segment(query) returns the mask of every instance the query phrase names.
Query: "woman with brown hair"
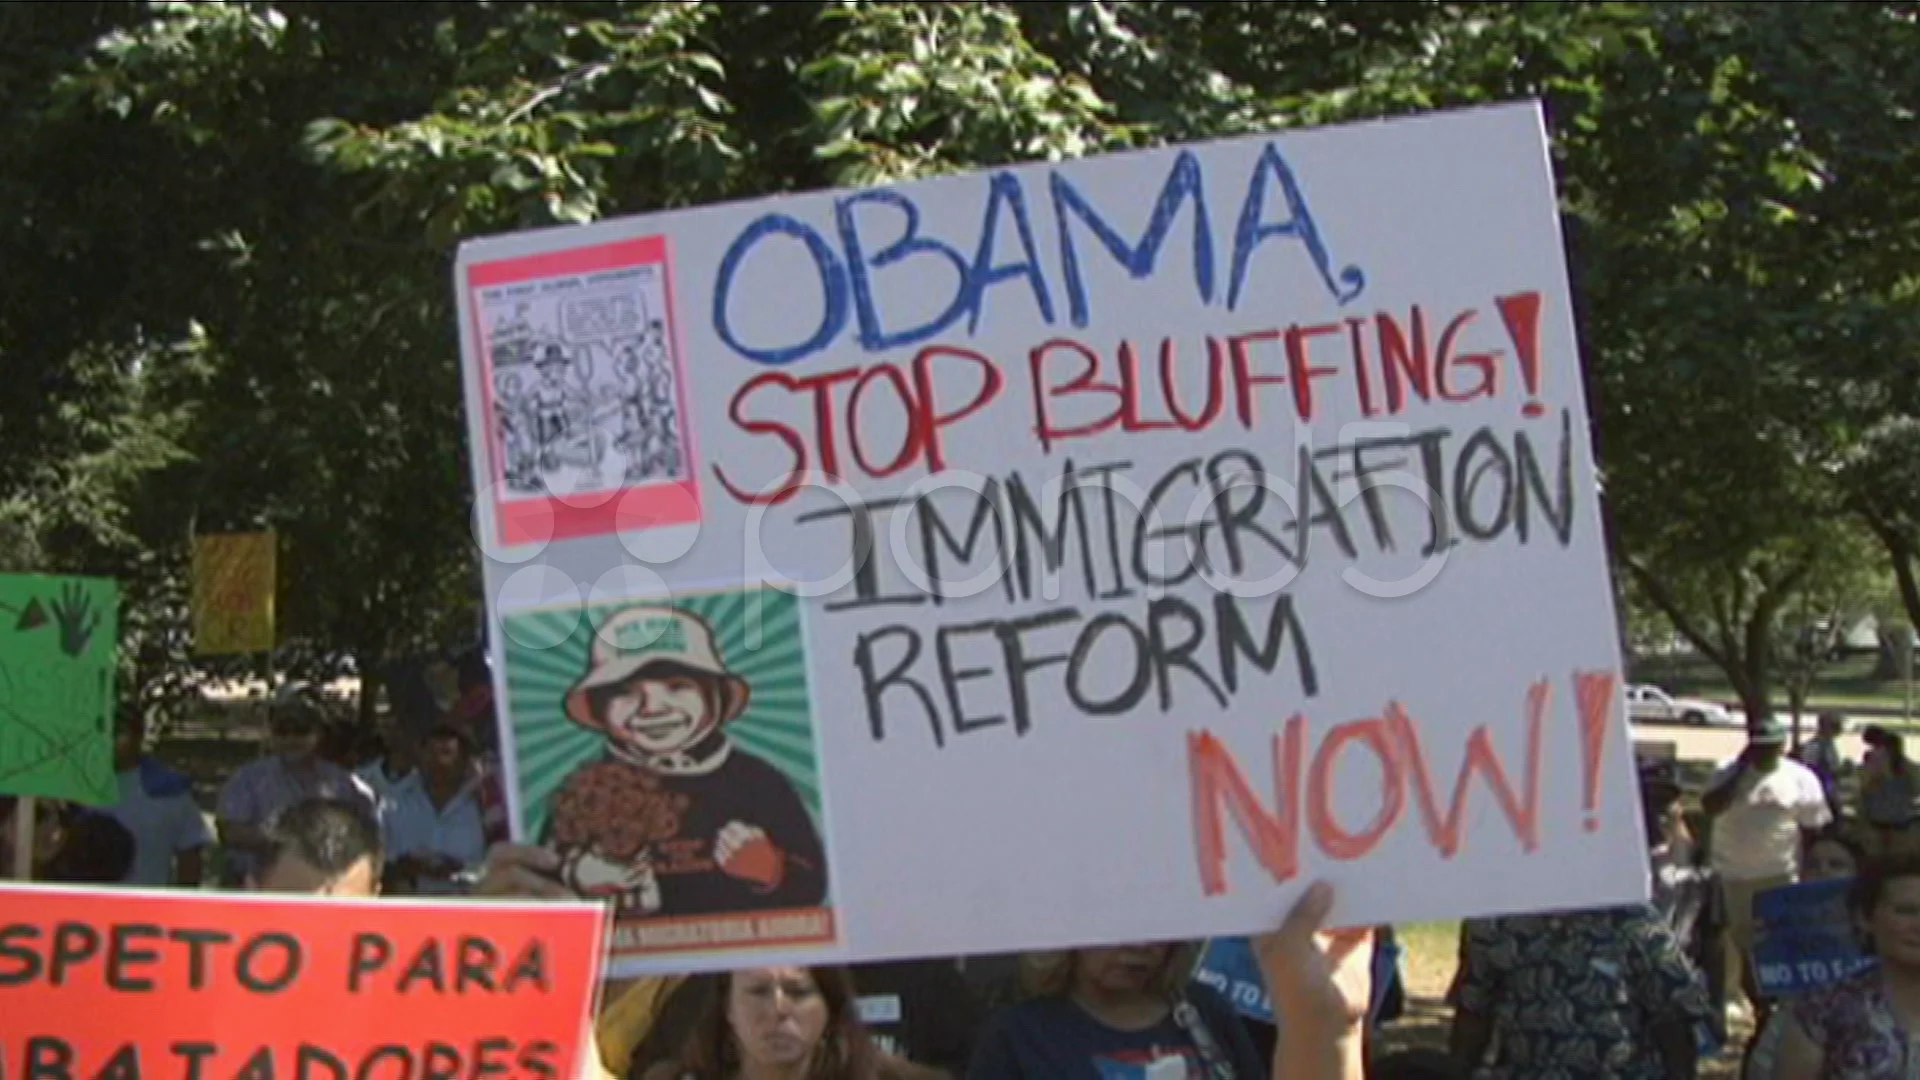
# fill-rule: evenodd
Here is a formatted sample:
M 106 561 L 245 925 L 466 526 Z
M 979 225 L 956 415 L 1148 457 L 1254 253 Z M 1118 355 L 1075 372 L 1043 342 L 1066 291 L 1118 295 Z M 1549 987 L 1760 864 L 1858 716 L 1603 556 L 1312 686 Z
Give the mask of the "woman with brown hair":
M 1915 1037 L 1920 1031 L 1920 862 L 1909 857 L 1869 863 L 1855 880 L 1849 901 L 1857 927 L 1878 963 L 1877 968 L 1794 1001 L 1774 1072 L 1774 1080 L 1877 1080 L 1914 1075 Z
M 677 1060 L 657 1063 L 641 1072 L 642 1080 L 933 1080 L 940 1075 L 882 1054 L 875 1048 L 859 1018 L 852 981 L 844 968 L 790 968 L 748 969 L 716 976 L 705 1006 Z
M 1275 1080 L 1364 1080 L 1364 1023 L 1371 998 L 1369 954 L 1373 941 L 1372 931 L 1327 929 L 1336 896 L 1332 885 L 1323 881 L 1311 885 L 1296 901 L 1273 932 L 1254 938 L 1256 957 L 1280 1027 L 1286 1032 L 1274 1051 L 1270 1074 L 1263 1068 L 1242 1079 L 1270 1075 Z M 723 1055 L 729 1042 L 764 1045 L 749 1034 L 743 1041 L 734 1034 L 733 1001 L 749 989 L 745 974 L 725 983 L 725 994 L 716 994 L 695 1030 L 706 1033 L 687 1048 L 687 1060 L 642 1072 L 643 1080 L 676 1080 L 690 1074 L 702 1080 L 715 1076 L 850 1076 L 861 1074 L 801 1071 L 749 1073 L 744 1064 L 728 1066 Z M 475 890 L 477 895 L 562 899 L 573 894 L 555 878 L 560 859 L 549 849 L 502 843 L 489 853 L 485 873 Z M 823 997 L 827 1016 L 818 1023 L 817 1050 L 830 1025 L 842 1029 L 858 1020 L 849 1016 L 847 983 L 807 971 L 808 984 L 818 990 L 821 978 L 840 1003 L 837 1007 Z M 610 1080 L 597 1046 L 586 1057 L 578 1080 Z M 898 1062 L 878 1065 L 883 1078 L 898 1076 Z M 972 1075 L 992 1076 L 981 1070 L 978 1054 Z M 735 1071 L 702 1074 L 701 1067 Z M 831 1066 L 834 1056 L 831 1046 L 824 1060 Z M 585 1041 L 595 1043 L 590 1024 Z M 787 1034 L 800 1033 L 797 1021 Z M 842 1048 L 853 1044 L 843 1037 Z

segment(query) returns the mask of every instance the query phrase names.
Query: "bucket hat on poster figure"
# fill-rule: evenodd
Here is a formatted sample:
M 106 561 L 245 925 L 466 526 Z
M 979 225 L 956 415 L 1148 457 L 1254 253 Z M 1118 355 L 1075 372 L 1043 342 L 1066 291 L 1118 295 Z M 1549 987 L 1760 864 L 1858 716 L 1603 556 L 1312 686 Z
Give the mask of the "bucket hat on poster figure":
M 552 798 L 545 841 L 561 855 L 565 883 L 583 895 L 618 898 L 623 916 L 690 916 L 816 906 L 826 897 L 824 848 L 809 812 L 784 773 L 731 741 L 724 726 L 743 715 L 752 693 L 748 683 L 727 668 L 705 619 L 662 604 L 620 609 L 597 628 L 587 670 L 563 698 L 566 716 L 605 737 L 605 755 L 572 771 Z

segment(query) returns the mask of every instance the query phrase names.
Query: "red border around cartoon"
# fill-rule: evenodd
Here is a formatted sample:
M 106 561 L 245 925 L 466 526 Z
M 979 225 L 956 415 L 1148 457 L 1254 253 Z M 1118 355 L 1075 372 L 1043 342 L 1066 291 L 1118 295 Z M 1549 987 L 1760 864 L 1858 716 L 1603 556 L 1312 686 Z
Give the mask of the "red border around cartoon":
M 653 236 L 476 264 L 468 268 L 465 282 L 479 361 L 482 416 L 493 415 L 493 373 L 478 293 L 483 288 L 555 276 L 594 273 L 651 264 L 661 268 L 666 302 L 665 319 L 672 352 L 687 479 L 623 488 L 594 497 L 593 506 L 553 496 L 536 496 L 495 502 L 491 525 L 498 543 L 509 546 L 690 523 L 701 519 L 697 442 L 688 407 L 685 362 L 678 322 L 670 242 L 666 236 Z M 496 485 L 505 473 L 498 433 L 491 424 L 485 424 L 488 476 Z M 548 519 L 553 523 L 550 536 L 539 525 Z

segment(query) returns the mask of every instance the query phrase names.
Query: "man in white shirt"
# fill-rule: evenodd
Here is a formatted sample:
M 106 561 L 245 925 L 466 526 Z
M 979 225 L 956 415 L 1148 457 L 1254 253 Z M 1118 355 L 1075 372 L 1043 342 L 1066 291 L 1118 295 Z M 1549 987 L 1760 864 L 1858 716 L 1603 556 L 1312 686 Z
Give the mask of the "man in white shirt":
M 480 776 L 474 765 L 470 744 L 461 730 L 445 725 L 433 729 L 420 741 L 417 782 L 394 788 L 384 816 L 385 846 L 390 861 L 389 874 L 397 888 L 425 895 L 447 895 L 464 891 L 455 880 L 462 870 L 478 868 L 485 858 L 488 846 L 478 794 Z
M 262 859 L 272 848 L 263 826 L 279 812 L 306 799 L 341 800 L 356 804 L 377 822 L 381 815 L 381 803 L 369 785 L 348 771 L 321 758 L 318 753 L 323 714 L 318 705 L 302 687 L 283 690 L 269 708 L 267 754 L 237 770 L 224 785 L 217 800 L 218 830 L 227 855 L 228 874 L 231 884 L 262 871 Z
M 204 851 L 213 841 L 212 831 L 193 795 L 191 780 L 144 753 L 145 718 L 138 706 L 128 705 L 118 712 L 115 737 L 115 760 L 119 799 L 105 811 L 127 829 L 134 841 L 134 858 L 123 883 L 137 886 L 198 888 L 202 881 Z
M 355 769 L 355 775 L 369 786 L 383 805 L 391 804 L 403 789 L 420 783 L 413 740 L 418 733 L 400 722 L 396 714 L 390 712 L 383 717 L 379 728 L 383 751 L 381 755 Z
M 1711 821 L 1710 862 L 1718 878 L 1729 952 L 1739 958 L 1744 991 L 1764 1023 L 1765 1005 L 1758 992 L 1750 958 L 1754 939 L 1754 898 L 1759 893 L 1797 881 L 1806 838 L 1833 821 L 1824 788 L 1816 773 L 1786 755 L 1787 732 L 1778 721 L 1767 717 L 1750 726 L 1748 747 L 1715 775 L 1702 797 L 1702 807 Z

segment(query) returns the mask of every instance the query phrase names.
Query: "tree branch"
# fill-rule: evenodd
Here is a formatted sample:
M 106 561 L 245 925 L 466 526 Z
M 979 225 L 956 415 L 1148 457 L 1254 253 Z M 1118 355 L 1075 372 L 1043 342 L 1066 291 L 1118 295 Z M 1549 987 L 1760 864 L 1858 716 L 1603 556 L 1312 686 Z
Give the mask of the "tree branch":
M 541 89 L 505 117 L 498 126 L 502 129 L 508 128 L 523 119 L 547 101 L 579 85 L 590 83 L 612 69 L 612 63 L 603 61 L 578 68 L 566 73 L 556 82 Z
M 1903 607 L 1912 626 L 1920 627 L 1920 581 L 1916 581 L 1914 565 L 1915 546 L 1911 538 L 1893 526 L 1891 521 L 1881 516 L 1863 514 L 1871 531 L 1887 551 L 1895 576 Z
M 1676 630 L 1717 666 L 1726 671 L 1730 668 L 1726 652 L 1719 648 L 1684 609 L 1667 585 L 1649 570 L 1630 557 L 1623 556 L 1622 560 L 1632 577 L 1654 604 L 1668 619 Z

